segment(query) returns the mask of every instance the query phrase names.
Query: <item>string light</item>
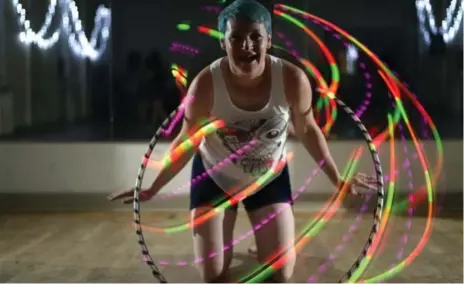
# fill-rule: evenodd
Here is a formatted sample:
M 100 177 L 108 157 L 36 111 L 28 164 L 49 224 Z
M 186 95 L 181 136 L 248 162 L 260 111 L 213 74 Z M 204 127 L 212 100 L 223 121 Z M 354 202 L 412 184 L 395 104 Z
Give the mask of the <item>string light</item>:
M 87 38 L 83 29 L 82 23 L 79 17 L 78 8 L 73 0 L 60 0 L 61 4 L 61 8 L 64 12 L 62 15 L 62 27 L 68 36 L 68 42 L 71 49 L 75 54 L 82 58 L 88 58 L 94 61 L 98 60 L 103 54 L 106 48 L 110 32 L 111 18 L 111 11 L 107 8 L 101 5 L 97 9 L 95 20 L 95 25 L 92 31 L 90 42 Z M 96 48 L 99 38 L 100 40 L 100 44 L 99 48 Z
M 463 16 L 464 2 L 463 0 L 461 0 L 458 6 L 458 0 L 452 0 L 450 4 L 446 10 L 446 15 L 442 22 L 441 21 L 441 26 L 437 29 L 436 22 L 430 0 L 416 0 L 415 5 L 416 3 L 417 14 L 419 22 L 420 30 L 424 38 L 424 42 L 429 46 L 431 42 L 430 32 L 435 35 L 440 34 L 447 45 L 452 42 L 456 36 L 461 26 Z M 427 28 L 426 21 L 430 30 L 430 31 Z
M 45 34 L 47 34 L 50 28 L 51 23 L 56 11 L 57 1 L 55 0 L 51 0 L 47 9 L 47 13 L 45 17 L 45 21 L 40 29 L 37 33 L 32 30 L 30 26 L 30 21 L 26 17 L 26 11 L 23 7 L 18 0 L 12 0 L 12 4 L 17 14 L 20 27 L 22 31 L 19 34 L 19 40 L 23 43 L 27 45 L 31 44 L 35 44 L 42 49 L 47 49 L 51 47 L 58 41 L 59 37 L 59 31 L 58 29 L 53 32 L 52 36 L 48 38 L 44 38 Z
M 69 46 L 73 53 L 80 58 L 88 58 L 93 61 L 100 59 L 106 49 L 110 33 L 111 23 L 111 10 L 102 5 L 97 8 L 95 19 L 95 25 L 89 40 L 85 34 L 79 15 L 80 14 L 74 0 L 50 0 L 43 25 L 37 33 L 33 31 L 26 17 L 26 11 L 21 3 L 17 0 L 11 0 L 16 12 L 18 16 L 18 20 L 21 30 L 19 34 L 19 40 L 26 45 L 35 44 L 40 48 L 45 50 L 50 48 L 56 44 L 62 35 L 67 37 Z M 55 30 L 50 37 L 45 38 L 45 35 L 49 33 L 52 21 L 56 13 L 58 7 L 61 11 L 60 25 Z

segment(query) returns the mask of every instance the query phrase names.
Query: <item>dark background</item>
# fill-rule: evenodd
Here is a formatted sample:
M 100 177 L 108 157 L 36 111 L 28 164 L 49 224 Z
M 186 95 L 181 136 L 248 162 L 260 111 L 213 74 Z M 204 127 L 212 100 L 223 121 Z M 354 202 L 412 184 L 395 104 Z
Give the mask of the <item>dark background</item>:
M 221 7 L 223 1 L 186 0 L 82 0 L 76 2 L 88 38 L 93 28 L 97 5 L 104 4 L 112 9 L 112 25 L 110 41 L 103 57 L 97 63 L 79 59 L 70 52 L 67 41 L 63 40 L 46 51 L 32 45 L 28 48 L 18 42 L 18 23 L 10 1 L 4 1 L 0 11 L 0 75 L 1 93 L 13 95 L 13 129 L 7 131 L 3 128 L 0 139 L 8 141 L 114 141 L 128 140 L 149 141 L 165 114 L 171 111 L 179 104 L 181 92 L 176 85 L 170 69 L 173 63 L 189 70 L 189 79 L 214 59 L 223 55 L 217 40 L 197 32 L 194 28 L 199 25 L 216 28 L 216 12 L 211 7 Z M 425 45 L 420 33 L 414 1 L 394 0 L 356 0 L 350 1 L 328 0 L 281 1 L 330 21 L 347 31 L 370 49 L 405 81 L 434 120 L 443 139 L 462 139 L 462 27 L 453 44 L 443 49 L 434 38 L 432 48 Z M 374 132 L 386 126 L 387 112 L 392 111 L 387 89 L 377 74 L 375 66 L 361 51 L 354 74 L 347 74 L 343 62 L 346 49 L 341 41 L 335 39 L 332 32 L 307 21 L 308 27 L 323 40 L 335 56 L 341 72 L 341 83 L 338 96 L 355 110 L 362 104 L 367 90 L 365 75 L 359 65 L 364 62 L 372 85 L 372 98 L 361 120 Z M 274 43 L 284 46 L 288 43 L 302 56 L 312 60 L 330 83 L 328 64 L 318 46 L 297 27 L 274 15 Z M 347 115 L 340 112 L 331 135 L 332 139 L 356 139 L 360 137 L 353 123 Z M 33 29 L 38 30 L 42 24 L 49 1 L 23 0 Z M 424 131 L 424 120 L 410 101 L 405 100 L 406 109 L 418 136 L 426 140 L 431 137 L 430 131 Z M 137 75 L 130 77 L 127 70 L 128 56 L 134 53 L 141 57 L 143 70 Z M 173 42 L 189 45 L 200 50 L 197 55 L 169 51 Z M 431 1 L 439 24 L 449 1 Z M 138 85 L 143 84 L 144 95 L 128 92 L 129 77 Z M 191 23 L 191 31 L 179 31 L 175 26 L 181 22 Z M 158 75 L 155 80 L 149 80 L 146 74 L 148 68 L 155 69 Z M 148 67 L 147 62 L 154 51 L 160 59 Z M 262 1 L 270 10 L 276 1 Z M 278 55 L 294 60 L 289 55 L 274 51 Z M 1 121 L 12 120 L 2 115 Z M 56 20 L 51 25 L 56 28 L 59 24 Z M 315 92 L 315 102 L 319 98 Z

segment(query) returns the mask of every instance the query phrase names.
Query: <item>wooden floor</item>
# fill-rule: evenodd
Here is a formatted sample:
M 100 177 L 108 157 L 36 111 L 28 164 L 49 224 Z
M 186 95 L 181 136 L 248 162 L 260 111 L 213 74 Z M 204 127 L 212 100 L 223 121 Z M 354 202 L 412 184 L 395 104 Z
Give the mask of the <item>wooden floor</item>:
M 0 216 L 0 282 L 154 282 L 148 267 L 142 263 L 137 242 L 131 224 L 132 216 L 130 212 L 104 212 L 100 213 L 59 213 L 13 214 Z M 299 254 L 294 278 L 294 282 L 307 282 L 310 277 L 317 282 L 336 282 L 345 272 L 358 256 L 366 240 L 372 224 L 372 215 L 362 215 L 357 227 L 349 234 L 350 228 L 356 221 L 356 216 L 346 212 L 341 213 L 325 226 L 315 238 L 307 244 Z M 437 219 L 433 222 L 433 233 L 423 249 L 410 265 L 388 279 L 382 279 L 378 282 L 434 282 L 463 283 L 463 223 L 461 218 Z M 368 279 L 384 272 L 408 257 L 420 243 L 425 227 L 426 219 L 419 217 L 410 218 L 393 216 L 387 229 L 386 234 L 371 264 L 362 279 Z M 192 265 L 176 266 L 180 261 L 193 261 L 191 232 L 185 231 L 169 235 L 145 231 L 145 237 L 155 260 L 172 263 L 163 266 L 162 271 L 169 282 L 201 282 Z M 246 250 L 253 240 L 248 238 L 237 244 L 232 270 L 237 277 L 245 275 L 256 265 L 254 259 L 247 255 Z M 146 224 L 159 227 L 180 224 L 186 221 L 187 213 L 171 212 L 164 213 L 151 212 L 141 215 Z M 250 226 L 244 214 L 241 214 L 237 225 L 236 236 L 238 238 L 249 230 Z M 296 212 L 297 229 L 301 227 L 314 215 Z M 333 260 L 329 261 L 329 255 L 334 256 Z M 326 269 L 321 271 L 320 266 Z

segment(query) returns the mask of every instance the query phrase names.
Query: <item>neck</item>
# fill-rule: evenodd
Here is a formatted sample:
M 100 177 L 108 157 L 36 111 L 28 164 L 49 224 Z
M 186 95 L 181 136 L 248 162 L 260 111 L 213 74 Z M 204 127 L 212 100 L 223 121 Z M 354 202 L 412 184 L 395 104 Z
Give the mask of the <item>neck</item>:
M 233 84 L 239 86 L 239 87 L 250 88 L 258 86 L 264 79 L 265 77 L 266 66 L 266 62 L 260 66 L 258 70 L 251 76 L 247 75 L 240 75 L 240 72 L 236 70 L 229 64 L 229 69 L 231 76 L 231 80 Z

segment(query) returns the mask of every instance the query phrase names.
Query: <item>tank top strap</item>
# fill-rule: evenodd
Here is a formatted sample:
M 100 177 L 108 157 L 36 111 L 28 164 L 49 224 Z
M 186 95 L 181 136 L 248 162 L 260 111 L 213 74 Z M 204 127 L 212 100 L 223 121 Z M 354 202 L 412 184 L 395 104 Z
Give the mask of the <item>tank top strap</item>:
M 271 99 L 274 104 L 283 107 L 289 106 L 288 105 L 285 94 L 284 82 L 283 71 L 283 64 L 281 59 L 269 54 L 271 62 L 272 83 L 271 92 Z
M 219 58 L 210 64 L 210 71 L 212 76 L 213 88 L 213 107 L 212 111 L 213 113 L 219 110 L 219 108 L 223 107 L 228 104 L 225 94 L 227 94 L 227 90 L 222 71 L 220 66 L 223 58 Z

